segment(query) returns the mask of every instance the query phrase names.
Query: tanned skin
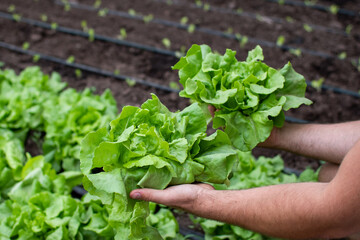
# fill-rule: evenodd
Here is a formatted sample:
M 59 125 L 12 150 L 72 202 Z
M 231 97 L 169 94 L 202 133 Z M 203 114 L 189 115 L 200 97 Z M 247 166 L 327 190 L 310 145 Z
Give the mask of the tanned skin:
M 322 125 L 318 124 L 286 124 L 280 129 L 274 129 L 268 140 L 260 144 L 261 147 L 275 148 L 326 161 L 329 163 L 320 174 L 322 182 L 285 184 L 242 190 L 227 190 L 223 191 L 215 190 L 208 184 L 187 184 L 170 187 L 164 190 L 138 189 L 131 191 L 130 197 L 141 200 L 150 201 L 181 209 L 201 217 L 217 220 L 236 225 L 270 236 L 289 239 L 341 238 L 360 231 L 360 121 L 346 123 Z

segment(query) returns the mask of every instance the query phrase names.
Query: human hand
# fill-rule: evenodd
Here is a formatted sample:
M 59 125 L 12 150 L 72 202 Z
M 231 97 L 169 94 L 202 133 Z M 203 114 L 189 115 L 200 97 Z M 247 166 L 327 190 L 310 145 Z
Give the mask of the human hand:
M 207 184 L 183 184 L 169 187 L 164 190 L 146 189 L 138 189 L 134 190 L 130 193 L 130 197 L 134 199 L 154 202 L 160 204 L 172 207 L 181 209 L 192 213 L 196 210 L 196 206 L 199 204 L 209 191 L 213 191 L 214 189 L 211 185 Z

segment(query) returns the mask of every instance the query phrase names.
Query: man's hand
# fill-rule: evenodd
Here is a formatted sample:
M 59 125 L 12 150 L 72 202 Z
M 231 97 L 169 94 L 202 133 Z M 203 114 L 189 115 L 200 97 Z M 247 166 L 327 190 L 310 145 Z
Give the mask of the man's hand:
M 134 190 L 130 193 L 130 197 L 134 199 L 154 202 L 160 204 L 166 205 L 172 207 L 182 209 L 189 212 L 193 212 L 195 206 L 199 199 L 203 196 L 205 192 L 209 191 L 213 191 L 215 189 L 211 185 L 205 184 L 182 184 L 184 185 L 171 186 L 164 190 L 144 189 L 138 189 Z

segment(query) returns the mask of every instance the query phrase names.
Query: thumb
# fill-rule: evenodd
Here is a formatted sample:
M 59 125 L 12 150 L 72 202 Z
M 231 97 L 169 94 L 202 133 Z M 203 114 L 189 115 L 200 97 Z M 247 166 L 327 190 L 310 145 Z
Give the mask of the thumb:
M 156 203 L 165 205 L 169 205 L 170 201 L 171 197 L 170 199 L 169 193 L 163 190 L 147 189 L 136 189 L 130 192 L 130 197 L 133 199 L 147 201 L 155 202 Z

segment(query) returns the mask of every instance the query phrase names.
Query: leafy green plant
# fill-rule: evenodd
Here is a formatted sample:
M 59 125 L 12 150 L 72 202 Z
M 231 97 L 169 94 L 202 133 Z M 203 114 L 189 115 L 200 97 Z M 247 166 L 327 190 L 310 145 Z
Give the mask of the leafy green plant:
M 346 52 L 342 52 L 338 54 L 338 58 L 342 60 L 346 59 L 347 55 L 347 53 Z
M 350 35 L 353 28 L 353 25 L 352 24 L 348 24 L 346 27 L 345 31 L 347 35 Z
M 120 34 L 118 35 L 118 39 L 125 40 L 127 37 L 127 32 L 125 28 L 121 28 L 120 30 Z
M 99 8 L 101 6 L 102 2 L 102 0 L 96 0 L 93 6 L 95 7 L 93 8 Z
M 101 9 L 98 11 L 98 16 L 103 17 L 107 16 L 107 15 L 109 11 L 109 9 L 105 8 Z
M 14 13 L 16 9 L 16 6 L 13 4 L 12 4 L 8 7 L 7 11 L 11 13 Z
M 95 39 L 95 30 L 93 28 L 89 28 L 88 31 L 89 38 L 88 36 L 88 38 L 90 42 L 93 42 Z
M 71 64 L 75 62 L 75 57 L 72 55 L 71 55 L 67 58 L 66 62 Z
M 299 57 L 303 54 L 302 53 L 301 49 L 297 48 L 296 49 L 292 48 L 289 50 L 290 53 L 298 57 Z
M 149 14 L 145 16 L 144 15 L 143 20 L 146 24 L 147 23 L 151 22 L 154 18 L 155 17 L 151 14 Z
M 71 6 L 67 1 L 64 5 L 64 11 L 68 12 L 69 11 L 71 10 Z
M 188 29 L 187 28 L 188 33 L 192 34 L 193 33 L 194 33 L 196 29 L 196 25 L 194 24 L 189 24 Z
M 58 24 L 54 22 L 52 23 L 51 24 L 51 28 L 52 30 L 56 30 L 58 28 Z
M 168 49 L 170 49 L 171 45 L 171 41 L 167 38 L 163 38 L 162 40 L 162 44 Z
M 24 50 L 28 50 L 30 46 L 30 43 L 28 42 L 24 42 L 22 46 L 23 51 Z
M 278 46 L 282 46 L 283 45 L 285 41 L 285 37 L 282 35 L 281 35 L 277 38 L 276 45 Z
M 325 79 L 323 78 L 321 78 L 317 80 L 312 80 L 311 82 L 311 86 L 317 90 L 317 91 L 321 91 L 322 86 Z
M 329 11 L 333 14 L 336 15 L 338 12 L 340 8 L 338 8 L 340 7 L 334 4 L 333 4 L 329 7 Z
M 309 32 L 309 33 L 313 31 L 313 28 L 308 24 L 304 24 L 303 27 L 305 31 Z
M 187 18 L 189 17 L 185 16 L 181 18 L 180 22 L 182 25 L 186 25 L 187 24 L 189 19 Z
M 16 13 L 12 14 L 12 17 L 14 21 L 19 22 L 20 22 L 21 18 L 21 15 L 19 14 L 14 14 Z
M 87 21 L 86 20 L 82 20 L 81 23 L 81 27 L 85 33 L 86 32 L 87 32 L 89 28 L 88 27 Z
M 127 196 L 132 189 L 139 187 L 162 189 L 170 185 L 189 183 L 196 181 L 218 183 L 228 182 L 228 177 L 233 166 L 237 159 L 238 152 L 231 147 L 231 143 L 227 135 L 223 131 L 218 131 L 207 137 L 206 130 L 211 117 L 207 110 L 201 108 L 199 104 L 195 103 L 179 112 L 173 113 L 168 110 L 154 94 L 151 99 L 142 104 L 141 108 L 129 106 L 123 108 L 119 117 L 110 123 L 110 129 L 104 128 L 89 134 L 83 139 L 81 154 L 81 169 L 84 175 L 84 187 L 93 195 L 98 196 L 110 211 L 109 224 L 116 230 L 116 235 L 128 239 L 133 239 L 150 236 L 154 239 L 161 239 L 157 231 L 146 224 L 145 220 L 148 215 L 148 203 L 131 199 Z M 101 168 L 104 172 L 94 173 L 93 169 Z
M 134 16 L 136 16 L 136 11 L 133 9 L 129 9 L 128 11 L 129 15 Z
M 40 60 L 41 56 L 39 54 L 35 54 L 33 57 L 32 61 L 35 63 L 36 63 Z
M 47 22 L 48 20 L 48 18 L 46 14 L 41 14 L 40 19 L 42 20 L 40 21 Z
M 82 71 L 79 69 L 75 69 L 75 74 L 76 78 L 80 79 L 82 76 Z
M 203 7 L 204 11 L 209 11 L 211 7 L 210 4 L 206 3 L 202 5 L 204 6 Z
M 129 85 L 128 86 L 132 87 L 136 85 L 136 81 L 133 79 L 127 78 L 126 80 L 125 78 L 125 82 Z
M 180 82 L 185 89 L 180 92 L 180 96 L 189 98 L 197 102 L 204 104 L 210 104 L 220 111 L 215 112 L 215 116 L 213 120 L 213 128 L 217 128 L 225 126 L 225 131 L 229 136 L 235 146 L 242 151 L 248 151 L 255 147 L 258 143 L 266 140 L 274 126 L 282 126 L 284 119 L 284 112 L 292 108 L 297 108 L 302 104 L 311 104 L 312 102 L 304 97 L 306 88 L 306 83 L 303 76 L 295 72 L 290 63 L 286 64 L 281 70 L 277 70 L 268 66 L 262 62 L 264 58 L 261 47 L 257 46 L 254 50 L 250 51 L 246 61 L 239 62 L 235 57 L 236 52 L 229 49 L 228 48 L 223 56 L 212 52 L 210 47 L 206 45 L 193 45 L 186 54 L 172 69 L 179 70 Z

